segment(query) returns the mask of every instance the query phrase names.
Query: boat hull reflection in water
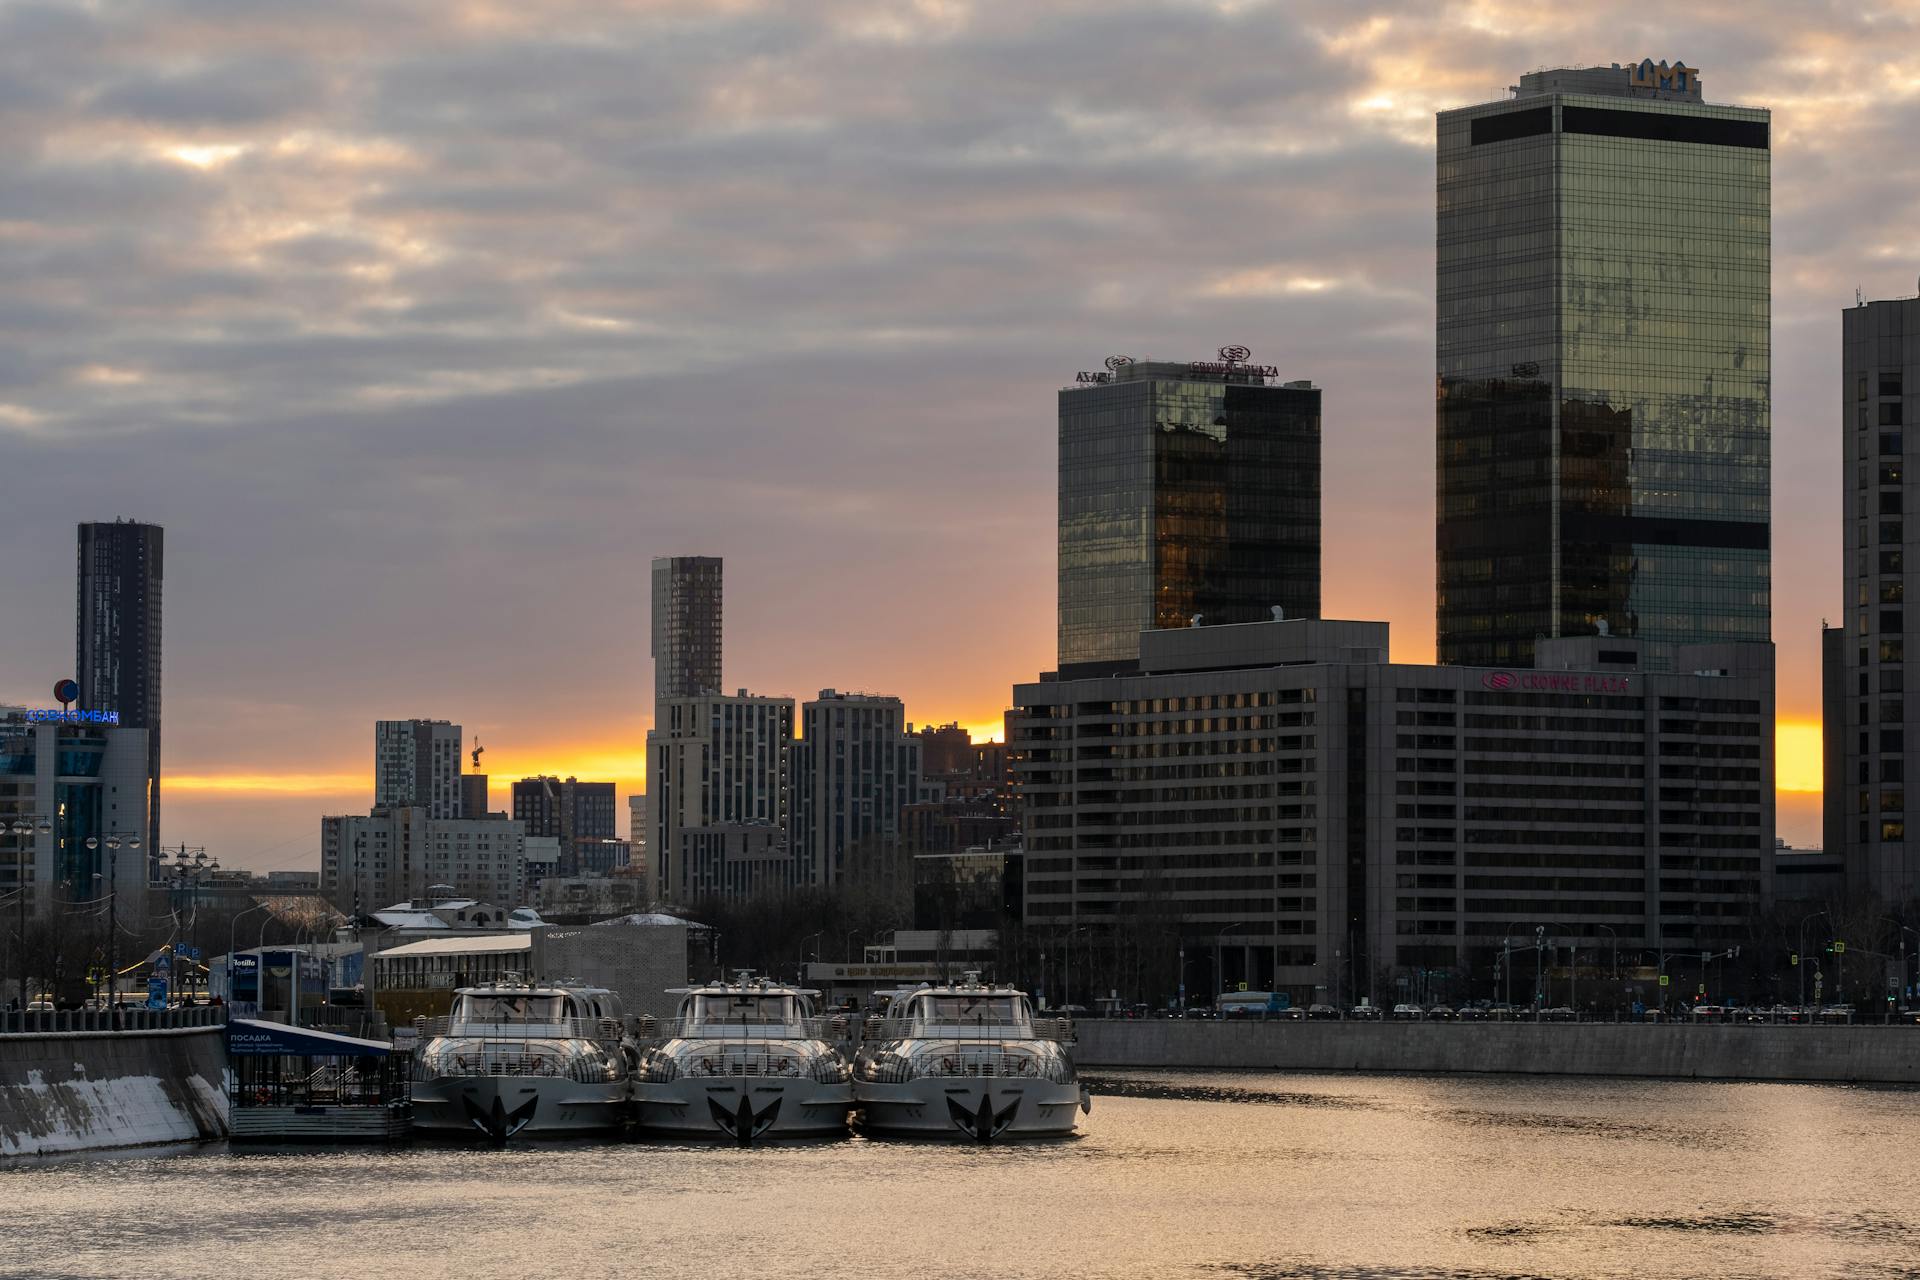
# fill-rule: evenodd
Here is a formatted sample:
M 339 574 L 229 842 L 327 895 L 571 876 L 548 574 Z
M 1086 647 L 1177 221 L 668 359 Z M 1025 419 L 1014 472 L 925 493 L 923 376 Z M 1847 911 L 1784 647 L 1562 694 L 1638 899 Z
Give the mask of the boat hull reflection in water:
M 677 990 L 682 998 L 677 1018 L 657 1031 L 641 1057 L 633 1089 L 639 1125 L 645 1132 L 674 1136 L 716 1138 L 745 1145 L 769 1137 L 833 1137 L 845 1134 L 854 1099 L 847 1062 L 829 1040 L 832 1029 L 813 1015 L 814 992 L 749 979 L 744 973 L 734 982 Z
M 450 1015 L 420 1054 L 413 1090 L 415 1128 L 426 1133 L 480 1135 L 497 1142 L 521 1133 L 557 1136 L 613 1132 L 625 1124 L 630 1083 L 618 998 L 603 989 L 566 985 L 528 985 L 511 982 L 456 991 Z
M 879 1134 L 950 1137 L 983 1142 L 1013 1138 L 1070 1136 L 1076 1129 L 1076 1113 L 1091 1106 L 1070 1058 L 1071 1024 L 1063 1020 L 1036 1020 L 1025 995 L 1013 989 L 982 986 L 971 973 L 962 984 L 904 992 L 894 998 L 884 1017 L 869 1020 L 853 1071 L 863 1131 Z

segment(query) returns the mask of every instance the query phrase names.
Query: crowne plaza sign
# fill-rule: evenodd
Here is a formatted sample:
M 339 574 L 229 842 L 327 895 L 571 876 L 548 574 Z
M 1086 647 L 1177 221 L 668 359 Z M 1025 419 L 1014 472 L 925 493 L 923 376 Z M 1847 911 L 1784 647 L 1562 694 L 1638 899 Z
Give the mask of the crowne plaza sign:
M 1531 671 L 1515 672 L 1498 670 L 1484 673 L 1481 679 L 1482 687 L 1494 692 L 1542 692 L 1566 694 L 1629 694 L 1633 693 L 1632 676 L 1551 671 Z

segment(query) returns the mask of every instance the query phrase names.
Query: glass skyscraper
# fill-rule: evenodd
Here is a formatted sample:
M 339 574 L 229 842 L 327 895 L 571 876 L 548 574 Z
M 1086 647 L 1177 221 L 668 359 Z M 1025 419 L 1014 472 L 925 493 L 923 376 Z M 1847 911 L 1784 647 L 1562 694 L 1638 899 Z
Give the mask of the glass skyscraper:
M 1679 643 L 1770 639 L 1770 116 L 1766 110 L 1707 104 L 1695 68 L 1646 63 L 1525 74 L 1511 98 L 1438 115 L 1437 248 L 1438 653 L 1441 663 L 1518 666 L 1530 662 L 1536 638 L 1610 632 L 1644 640 L 1650 666 Z
M 1188 626 L 1196 614 L 1207 624 L 1267 621 L 1278 606 L 1291 618 L 1316 618 L 1320 608 L 1320 391 L 1304 381 L 1271 386 L 1278 370 L 1249 363 L 1245 349 L 1229 347 L 1216 362 L 1136 362 L 1115 356 L 1105 372 L 1084 373 L 1059 398 L 1058 663 L 1085 675 L 1089 664 L 1123 667 L 1136 660 L 1141 630 Z
M 164 530 L 156 525 L 121 520 L 78 524 L 77 537 L 76 675 L 81 709 L 118 712 L 121 727 L 146 729 L 147 807 L 145 838 L 149 857 L 157 859 L 160 838 L 163 583 L 164 579 Z

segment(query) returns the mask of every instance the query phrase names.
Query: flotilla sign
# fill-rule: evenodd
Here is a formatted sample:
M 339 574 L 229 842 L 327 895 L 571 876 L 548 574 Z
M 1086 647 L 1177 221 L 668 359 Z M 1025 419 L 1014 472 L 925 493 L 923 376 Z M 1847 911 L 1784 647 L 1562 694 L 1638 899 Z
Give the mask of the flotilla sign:
M 117 726 L 120 722 L 119 712 L 115 711 L 55 709 L 49 708 L 30 708 L 25 711 L 24 718 L 29 723 L 91 724 Z

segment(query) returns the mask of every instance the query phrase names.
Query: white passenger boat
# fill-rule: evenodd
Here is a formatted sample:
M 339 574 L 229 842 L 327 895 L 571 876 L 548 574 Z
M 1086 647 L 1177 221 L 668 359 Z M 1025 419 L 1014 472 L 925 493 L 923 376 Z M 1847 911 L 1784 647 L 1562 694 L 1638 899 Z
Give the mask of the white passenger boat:
M 416 1130 L 445 1133 L 479 1132 L 498 1142 L 516 1134 L 575 1135 L 618 1130 L 626 1119 L 631 1074 L 622 1045 L 622 1013 L 618 997 L 605 989 L 566 983 L 525 983 L 510 974 L 505 982 L 456 990 L 448 1018 L 424 1021 L 412 1095 Z
M 853 1101 L 849 1064 L 831 1042 L 835 1029 L 813 1013 L 816 992 L 754 979 L 742 972 L 735 981 L 671 990 L 682 997 L 677 1017 L 657 1029 L 636 1070 L 633 1090 L 640 1127 L 650 1133 L 727 1138 L 744 1145 L 762 1137 L 831 1136 L 845 1133 Z
M 1005 1137 L 1067 1136 L 1075 1131 L 1075 1109 L 1089 1110 L 1091 1101 L 1079 1082 L 1070 1054 L 1072 1027 L 1068 1019 L 1035 1019 L 1027 996 L 1014 988 L 982 985 L 971 972 L 961 984 L 905 991 L 896 996 L 883 1017 L 868 1020 L 854 1067 L 854 1088 L 864 1131 L 880 1134 L 962 1136 L 983 1142 Z

